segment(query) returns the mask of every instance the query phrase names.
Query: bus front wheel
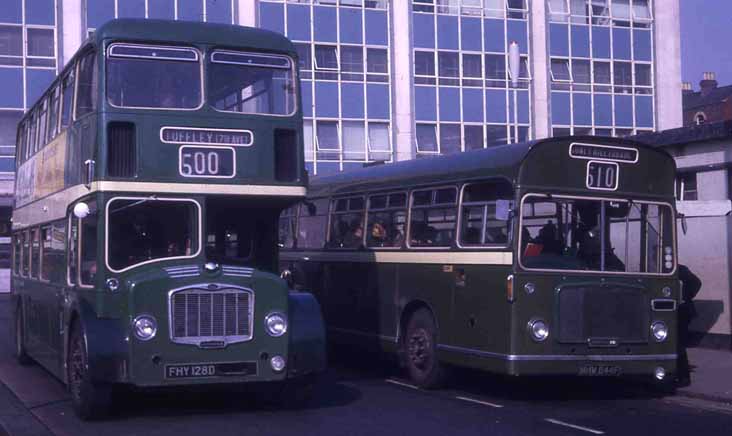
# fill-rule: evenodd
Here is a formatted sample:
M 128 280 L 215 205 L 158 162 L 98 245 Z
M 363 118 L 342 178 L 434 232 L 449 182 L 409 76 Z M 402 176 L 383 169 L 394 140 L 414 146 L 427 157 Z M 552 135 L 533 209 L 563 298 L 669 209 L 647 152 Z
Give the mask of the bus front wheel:
M 84 420 L 91 420 L 103 417 L 109 412 L 111 404 L 111 386 L 94 383 L 90 380 L 88 357 L 82 328 L 77 321 L 72 327 L 67 358 L 68 386 L 74 410 L 78 417 Z
M 414 312 L 409 319 L 403 344 L 406 358 L 406 364 L 410 378 L 420 387 L 428 389 L 439 387 L 444 380 L 444 369 L 438 359 L 437 354 L 437 341 L 438 333 L 435 321 L 430 311 L 423 307 Z
M 26 351 L 25 344 L 25 340 L 23 316 L 23 311 L 20 303 L 17 307 L 15 315 L 15 356 L 20 365 L 28 365 L 32 363 L 32 360 Z

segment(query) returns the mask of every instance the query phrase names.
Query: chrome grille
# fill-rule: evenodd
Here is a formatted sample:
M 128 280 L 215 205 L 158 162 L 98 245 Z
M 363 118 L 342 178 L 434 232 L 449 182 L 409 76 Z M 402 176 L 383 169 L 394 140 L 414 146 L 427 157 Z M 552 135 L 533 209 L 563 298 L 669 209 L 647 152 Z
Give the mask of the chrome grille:
M 185 288 L 171 291 L 169 296 L 170 318 L 170 332 L 171 340 L 176 343 L 199 345 L 206 343 L 220 343 L 224 346 L 229 344 L 247 341 L 252 338 L 254 298 L 253 292 L 249 289 L 232 287 L 227 285 L 206 285 L 205 287 Z

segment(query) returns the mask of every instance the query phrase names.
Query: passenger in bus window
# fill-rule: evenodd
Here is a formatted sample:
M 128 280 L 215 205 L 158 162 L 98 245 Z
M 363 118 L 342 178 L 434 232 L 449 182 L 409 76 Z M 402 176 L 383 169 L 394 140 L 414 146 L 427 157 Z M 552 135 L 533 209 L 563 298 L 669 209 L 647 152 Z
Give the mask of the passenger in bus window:
M 346 234 L 341 245 L 345 248 L 360 248 L 363 243 L 363 224 L 358 220 L 351 222 L 350 230 Z
M 383 247 L 388 245 L 387 230 L 382 222 L 376 222 L 372 224 L 370 234 L 370 245 L 378 247 Z

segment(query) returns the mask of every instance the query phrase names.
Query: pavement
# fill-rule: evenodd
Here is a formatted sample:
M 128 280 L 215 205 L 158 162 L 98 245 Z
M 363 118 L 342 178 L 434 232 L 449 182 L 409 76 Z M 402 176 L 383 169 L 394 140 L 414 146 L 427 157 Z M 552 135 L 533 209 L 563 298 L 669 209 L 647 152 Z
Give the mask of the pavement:
M 691 385 L 677 389 L 677 395 L 725 403 L 732 404 L 732 351 L 700 348 L 689 348 L 688 352 L 691 369 Z

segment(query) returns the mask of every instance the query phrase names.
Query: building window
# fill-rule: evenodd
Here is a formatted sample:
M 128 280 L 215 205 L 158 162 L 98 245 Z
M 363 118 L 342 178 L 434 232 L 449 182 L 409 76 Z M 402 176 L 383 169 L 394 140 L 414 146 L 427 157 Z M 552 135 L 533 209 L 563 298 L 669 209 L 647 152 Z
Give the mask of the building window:
M 339 60 L 336 46 L 322 45 L 315 45 L 315 54 L 314 58 L 316 71 L 328 71 L 316 73 L 316 79 L 333 80 L 337 80 L 337 73 L 333 73 L 339 71 Z
M 693 201 L 698 200 L 697 181 L 697 173 L 692 172 L 688 173 L 684 173 L 677 176 L 676 183 L 676 196 L 678 201 Z
M 459 56 L 457 52 L 448 52 L 440 51 L 438 54 L 438 63 L 440 80 L 439 81 L 439 85 L 451 85 L 455 86 L 459 85 Z
M 569 63 L 569 59 L 555 59 L 554 57 L 551 61 L 551 66 L 550 71 L 552 82 L 558 83 L 562 83 L 567 84 L 572 82 L 572 73 L 570 69 Z M 555 89 L 557 85 L 553 85 L 553 89 Z
M 360 46 L 341 46 L 341 79 L 345 81 L 363 81 L 364 62 L 363 55 L 363 48 Z
M 22 65 L 23 48 L 22 35 L 22 27 L 16 26 L 2 25 L 0 28 L 0 65 Z
M 440 136 L 439 148 L 441 154 L 450 154 L 462 151 L 461 146 L 461 128 L 460 124 L 446 123 L 442 123 L 440 126 Z
M 437 138 L 436 125 L 432 124 L 416 124 L 416 139 L 417 153 L 433 154 L 439 152 Z
M 317 123 L 317 134 L 316 138 L 318 150 L 338 150 L 340 149 L 338 137 L 338 123 L 335 121 L 321 121 Z
M 415 84 L 435 84 L 435 59 L 434 52 L 430 51 L 414 51 L 414 64 Z

